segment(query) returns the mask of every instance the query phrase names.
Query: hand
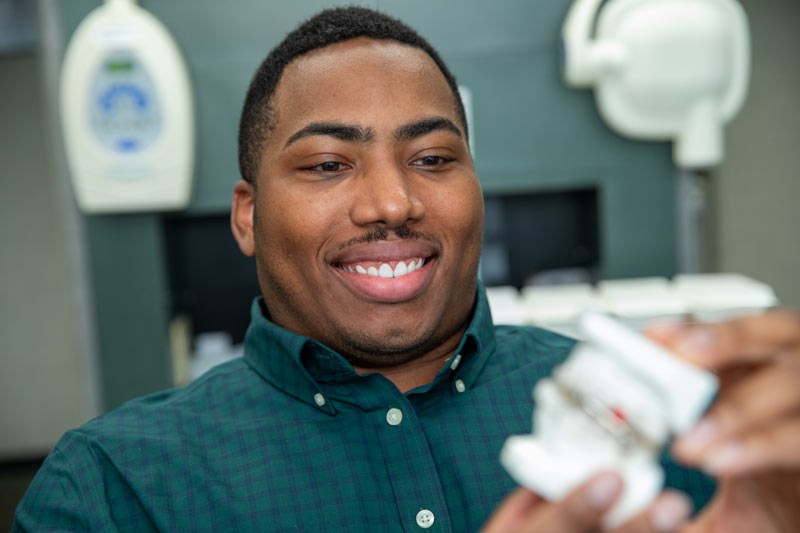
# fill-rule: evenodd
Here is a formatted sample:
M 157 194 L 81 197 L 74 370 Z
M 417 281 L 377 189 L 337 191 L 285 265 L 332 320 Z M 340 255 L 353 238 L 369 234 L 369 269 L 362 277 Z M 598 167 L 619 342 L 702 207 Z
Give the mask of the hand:
M 596 530 L 601 527 L 602 519 L 622 491 L 622 479 L 615 474 L 603 473 L 595 476 L 579 487 L 558 503 L 549 503 L 527 489 L 520 488 L 509 495 L 484 526 L 483 533 L 517 533 L 530 532 L 567 533 L 582 533 Z M 691 506 L 685 496 L 672 490 L 662 494 L 649 509 L 620 528 L 613 530 L 619 533 L 629 532 L 644 533 L 665 533 L 677 530 L 690 514 Z
M 717 399 L 704 418 L 688 433 L 674 442 L 673 453 L 682 462 L 702 468 L 720 479 L 718 491 L 708 508 L 689 531 L 711 529 L 728 532 L 745 531 L 800 531 L 800 379 L 800 316 L 792 311 L 776 310 L 759 315 L 713 324 L 679 324 L 652 328 L 647 332 L 651 337 L 688 360 L 718 373 L 722 384 Z

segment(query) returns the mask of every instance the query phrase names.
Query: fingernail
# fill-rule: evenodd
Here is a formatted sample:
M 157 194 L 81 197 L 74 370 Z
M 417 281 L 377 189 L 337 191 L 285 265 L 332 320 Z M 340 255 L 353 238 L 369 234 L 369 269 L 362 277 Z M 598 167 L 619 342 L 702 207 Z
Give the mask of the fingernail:
M 720 428 L 718 423 L 710 417 L 702 420 L 688 433 L 680 437 L 676 443 L 676 449 L 679 454 L 690 456 L 696 455 L 704 449 L 720 435 Z
M 677 493 L 669 493 L 663 495 L 650 511 L 651 524 L 654 530 L 660 533 L 668 533 L 677 530 L 688 518 L 693 507 L 687 497 Z
M 704 470 L 710 473 L 715 474 L 725 473 L 743 467 L 745 463 L 746 456 L 744 447 L 740 444 L 736 442 L 722 445 L 717 452 L 713 453 L 704 466 Z
M 619 477 L 613 474 L 607 473 L 599 475 L 589 486 L 586 493 L 586 500 L 588 505 L 596 509 L 603 509 L 609 506 L 619 493 L 622 487 L 622 483 Z
M 685 338 L 678 343 L 678 350 L 683 353 L 702 356 L 710 353 L 715 343 L 715 335 L 706 329 L 695 329 L 687 334 Z

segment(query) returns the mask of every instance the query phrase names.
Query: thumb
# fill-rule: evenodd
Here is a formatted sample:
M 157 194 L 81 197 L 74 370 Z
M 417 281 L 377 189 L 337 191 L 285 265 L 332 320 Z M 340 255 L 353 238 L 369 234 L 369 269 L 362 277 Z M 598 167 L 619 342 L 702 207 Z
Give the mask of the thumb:
M 543 499 L 526 488 L 519 487 L 508 495 L 481 530 L 482 533 L 503 533 L 512 532 L 518 529 L 521 523 L 525 522 L 527 518 L 536 507 L 543 504 Z
M 583 532 L 597 527 L 600 523 L 602 518 L 619 496 L 623 487 L 623 482 L 619 475 L 612 473 L 601 473 L 594 476 L 574 490 L 561 501 L 556 504 L 548 506 L 534 516 L 527 527 L 531 530 L 537 528 L 542 531 L 555 531 L 567 533 L 573 533 Z
M 574 490 L 561 501 L 553 503 L 543 501 L 537 496 L 526 489 L 519 489 L 510 495 L 494 514 L 483 530 L 484 533 L 499 533 L 541 531 L 551 533 L 581 533 L 596 528 L 600 523 L 603 516 L 620 494 L 622 489 L 622 480 L 618 475 L 610 473 L 602 473 L 595 476 Z

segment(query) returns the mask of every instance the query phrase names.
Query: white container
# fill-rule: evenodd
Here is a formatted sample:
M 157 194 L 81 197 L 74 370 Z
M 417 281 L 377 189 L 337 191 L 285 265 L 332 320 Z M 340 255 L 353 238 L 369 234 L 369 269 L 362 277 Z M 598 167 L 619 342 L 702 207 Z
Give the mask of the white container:
M 654 320 L 675 319 L 681 319 L 685 317 L 687 307 L 684 301 L 666 278 L 658 277 L 651 277 L 600 281 L 597 286 L 598 297 L 605 311 L 612 314 L 629 326 L 635 329 L 641 329 Z
M 524 287 L 522 291 L 522 299 L 528 320 L 531 324 L 553 330 L 571 337 L 579 338 L 580 332 L 577 323 L 584 312 L 602 309 L 600 303 L 592 286 L 587 283 L 561 285 Z
M 486 292 L 494 324 L 515 325 L 523 325 L 527 324 L 525 309 L 522 304 L 518 290 L 512 286 L 487 287 Z
M 131 0 L 108 0 L 84 19 L 75 32 L 67 48 L 61 74 L 60 101 L 62 123 L 67 159 L 78 203 L 86 213 L 103 213 L 180 209 L 189 204 L 194 151 L 193 100 L 187 71 L 176 44 L 162 23 Z
M 778 300 L 772 288 L 766 284 L 741 274 L 729 273 L 717 274 L 691 274 L 679 275 L 674 278 L 673 283 L 676 291 L 686 303 L 687 309 L 697 320 L 717 320 L 745 314 L 761 312 L 778 304 Z

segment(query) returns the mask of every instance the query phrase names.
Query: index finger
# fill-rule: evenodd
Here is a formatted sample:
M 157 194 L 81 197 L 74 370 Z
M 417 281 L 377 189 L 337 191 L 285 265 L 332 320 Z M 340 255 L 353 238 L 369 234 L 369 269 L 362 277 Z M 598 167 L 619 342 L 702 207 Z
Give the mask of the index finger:
M 647 329 L 647 336 L 695 364 L 710 368 L 721 368 L 733 363 L 751 362 L 760 362 L 800 345 L 800 315 L 795 311 L 787 309 L 776 309 L 761 314 L 742 317 L 717 323 L 689 323 L 657 325 Z

